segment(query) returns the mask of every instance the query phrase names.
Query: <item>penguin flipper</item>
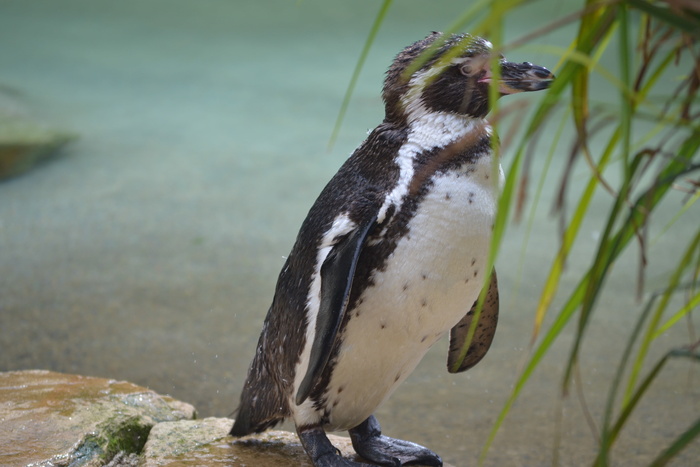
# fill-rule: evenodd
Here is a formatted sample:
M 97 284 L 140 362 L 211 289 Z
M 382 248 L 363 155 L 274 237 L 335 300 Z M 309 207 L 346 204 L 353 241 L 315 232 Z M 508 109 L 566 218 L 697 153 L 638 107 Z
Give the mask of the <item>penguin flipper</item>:
M 498 320 L 499 304 L 499 299 L 496 272 L 494 268 L 491 275 L 491 279 L 478 324 L 465 357 L 460 361 L 462 350 L 466 342 L 473 315 L 476 309 L 477 302 L 475 302 L 469 312 L 450 330 L 450 341 L 447 366 L 450 373 L 457 373 L 462 372 L 476 365 L 487 353 L 493 340 Z
M 321 282 L 320 303 L 315 325 L 315 337 L 312 345 L 309 362 L 305 376 L 300 385 L 296 395 L 296 404 L 299 405 L 305 401 L 320 377 L 329 359 L 332 347 L 347 307 L 357 262 L 365 242 L 367 235 L 377 219 L 376 215 L 359 224 L 336 243 L 329 252 L 320 269 Z

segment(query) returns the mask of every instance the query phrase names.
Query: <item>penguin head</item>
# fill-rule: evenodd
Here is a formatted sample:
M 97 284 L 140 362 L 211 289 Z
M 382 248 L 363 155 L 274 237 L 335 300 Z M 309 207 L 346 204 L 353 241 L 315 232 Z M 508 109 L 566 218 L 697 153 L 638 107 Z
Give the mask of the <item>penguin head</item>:
M 492 44 L 484 39 L 466 34 L 455 34 L 446 36 L 438 32 L 433 32 L 425 38 L 407 47 L 397 55 L 387 73 L 383 90 L 387 121 L 409 121 L 429 112 L 444 112 L 476 118 L 484 118 L 489 110 L 489 86 L 492 80 L 491 64 Z M 555 77 L 545 68 L 528 62 L 518 63 L 508 62 L 501 55 L 499 59 L 500 69 L 499 90 L 501 95 L 546 89 Z M 430 58 L 407 77 L 408 70 L 412 69 L 414 61 L 432 45 L 435 49 Z

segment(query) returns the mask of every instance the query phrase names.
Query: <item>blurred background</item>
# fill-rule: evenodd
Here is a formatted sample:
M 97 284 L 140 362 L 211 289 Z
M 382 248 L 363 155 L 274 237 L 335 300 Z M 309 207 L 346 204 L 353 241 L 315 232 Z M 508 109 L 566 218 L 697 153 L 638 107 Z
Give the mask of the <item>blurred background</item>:
M 327 0 L 244 2 L 220 0 L 59 0 L 0 1 L 0 112 L 5 120 L 31 121 L 77 137 L 52 158 L 29 172 L 0 181 L 0 371 L 37 368 L 131 381 L 196 405 L 200 417 L 232 415 L 280 270 L 309 207 L 330 177 L 384 115 L 380 95 L 385 70 L 399 49 L 435 30 L 442 30 L 468 6 L 462 1 L 401 0 L 391 7 L 369 54 L 335 144 L 329 150 L 329 141 L 348 83 L 378 9 L 379 2 Z M 451 375 L 446 372 L 446 341 L 438 342 L 410 378 L 377 414 L 386 434 L 425 444 L 456 466 L 473 465 L 530 351 L 535 308 L 550 264 L 559 245 L 558 222 L 549 215 L 571 143 L 565 136 L 530 221 L 509 226 L 497 263 L 501 293 L 501 322 L 491 351 L 481 364 L 464 374 Z M 584 465 L 590 463 L 597 442 L 585 415 L 599 416 L 629 328 L 634 327 L 639 256 L 634 247 L 618 260 L 581 353 L 580 384 L 587 409 L 575 393 L 562 399 L 559 386 L 573 331 L 566 330 L 524 390 L 498 434 L 485 465 L 496 466 Z M 693 422 L 700 411 L 698 375 L 686 361 L 670 362 L 618 442 L 614 465 L 640 466 Z M 611 197 L 597 195 L 560 283 L 563 296 L 570 292 L 595 248 Z M 545 18 L 561 17 L 577 6 L 553 0 L 519 8 L 504 28 L 506 42 L 528 33 Z M 546 52 L 548 45 L 564 46 L 577 34 L 573 25 L 538 38 L 535 44 L 507 52 L 510 61 L 528 61 L 554 69 L 559 58 Z M 662 235 L 649 250 L 646 291 L 664 284 L 683 246 Z M 687 326 L 679 326 L 658 339 L 658 356 L 676 343 L 689 341 Z M 543 150 L 534 152 L 531 173 L 540 173 L 555 129 L 539 135 Z M 504 167 L 512 156 L 508 142 L 518 118 L 506 117 L 501 128 Z M 591 171 L 579 163 L 569 179 L 571 193 L 578 193 Z M 614 89 L 602 79 L 590 92 L 602 101 L 612 98 Z M 700 457 L 696 442 L 673 465 L 689 465 Z M 541 95 L 507 97 L 501 103 L 527 106 Z M 696 230 L 698 214 L 677 228 L 676 236 Z M 683 194 L 669 195 L 669 219 L 683 202 Z M 615 54 L 602 60 L 613 65 Z

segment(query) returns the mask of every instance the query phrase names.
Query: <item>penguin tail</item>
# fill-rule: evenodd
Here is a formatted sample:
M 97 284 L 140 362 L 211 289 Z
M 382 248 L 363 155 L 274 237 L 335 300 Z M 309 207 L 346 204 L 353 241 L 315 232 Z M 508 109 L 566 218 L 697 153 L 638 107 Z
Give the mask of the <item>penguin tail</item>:
M 245 436 L 254 432 L 251 428 L 250 419 L 249 414 L 245 414 L 240 405 L 235 413 L 235 417 L 233 425 L 229 433 L 229 435 L 236 437 L 241 437 Z
M 241 437 L 253 433 L 259 433 L 275 426 L 290 415 L 287 399 L 267 370 L 255 359 L 251 367 L 241 395 L 240 403 L 235 415 L 235 420 L 229 434 L 235 437 Z
M 253 422 L 248 411 L 239 410 L 229 434 L 235 437 L 242 437 L 254 433 L 260 433 L 275 426 L 284 420 L 284 418 L 280 418 L 262 421 Z
M 251 402 L 244 392 L 241 402 L 236 412 L 234 423 L 229 434 L 235 437 L 242 437 L 254 433 L 260 433 L 275 426 L 286 418 L 279 410 L 271 410 L 266 407 L 276 407 L 274 406 L 266 406 L 265 401 L 261 403 L 257 400 Z

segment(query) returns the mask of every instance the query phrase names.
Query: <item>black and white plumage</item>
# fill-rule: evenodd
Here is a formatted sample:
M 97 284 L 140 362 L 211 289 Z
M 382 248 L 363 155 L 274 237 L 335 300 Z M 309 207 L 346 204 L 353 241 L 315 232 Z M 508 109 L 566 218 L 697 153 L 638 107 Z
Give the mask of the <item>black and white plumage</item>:
M 487 122 L 491 45 L 481 38 L 434 33 L 399 52 L 388 72 L 383 88 L 386 116 L 325 187 L 303 223 L 294 246 L 280 274 L 274 296 L 243 391 L 231 435 L 242 436 L 269 428 L 291 416 L 304 446 L 316 466 L 360 465 L 337 456 L 324 431 L 349 430 L 355 450 L 365 459 L 384 465 L 411 463 L 443 465 L 439 457 L 420 445 L 384 437 L 372 413 L 404 380 L 436 341 L 451 330 L 449 369 L 462 372 L 477 363 L 487 352 L 495 333 L 498 311 L 498 292 L 494 271 L 481 318 L 465 361 L 454 369 L 471 320 L 471 310 L 484 284 L 492 228 L 502 172 L 492 153 L 491 129 Z M 500 94 L 546 89 L 554 76 L 547 70 L 529 63 L 516 64 L 501 59 Z M 406 80 L 402 72 L 436 40 L 440 43 L 435 55 Z M 460 53 L 449 60 L 439 60 L 455 46 Z

